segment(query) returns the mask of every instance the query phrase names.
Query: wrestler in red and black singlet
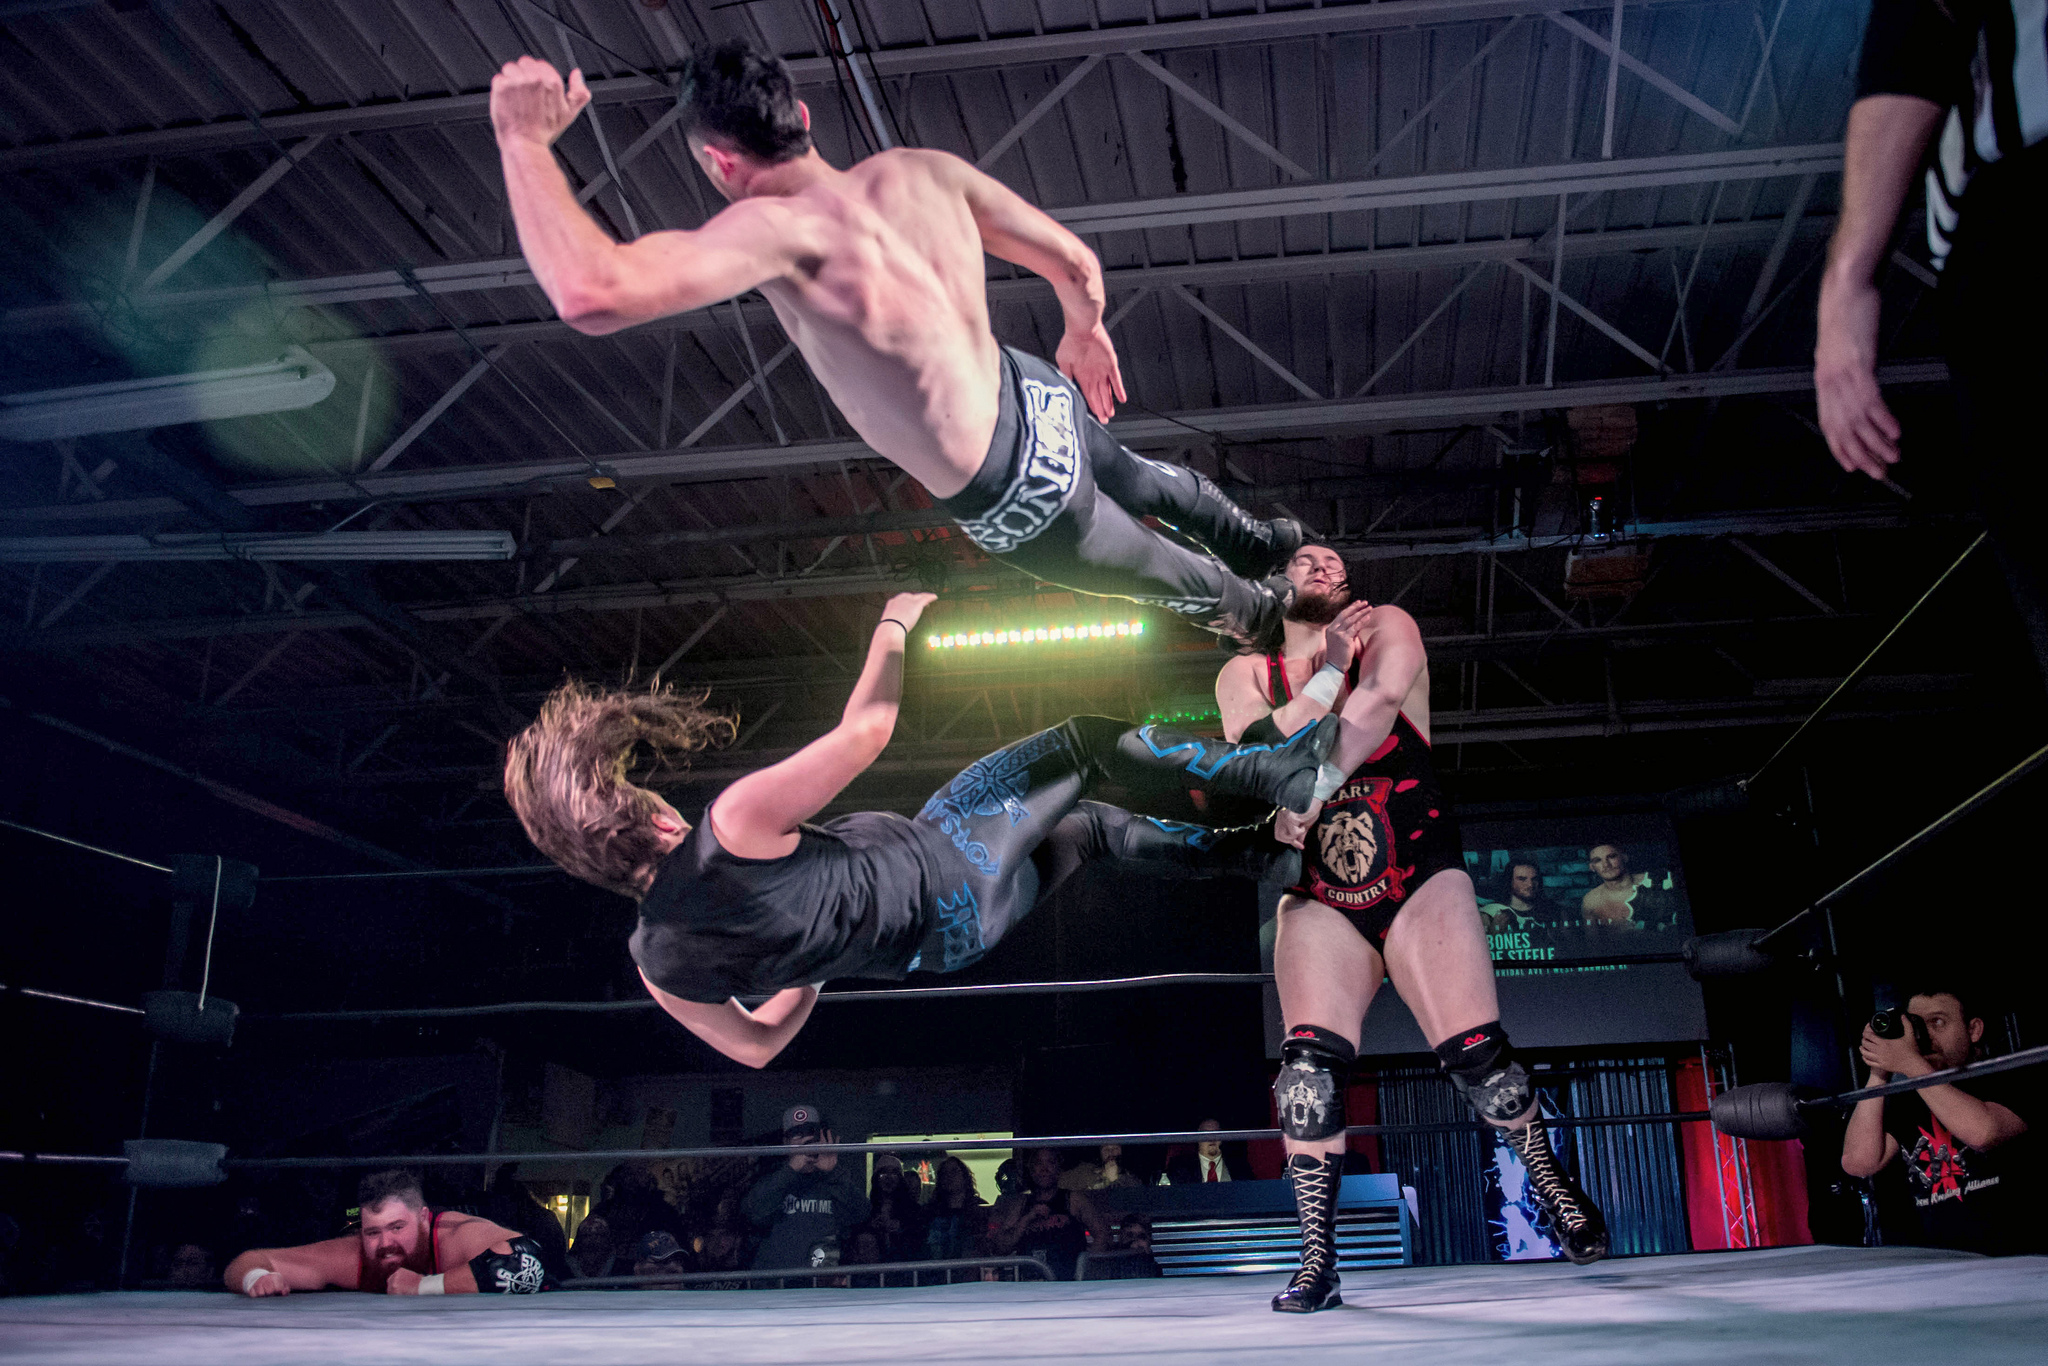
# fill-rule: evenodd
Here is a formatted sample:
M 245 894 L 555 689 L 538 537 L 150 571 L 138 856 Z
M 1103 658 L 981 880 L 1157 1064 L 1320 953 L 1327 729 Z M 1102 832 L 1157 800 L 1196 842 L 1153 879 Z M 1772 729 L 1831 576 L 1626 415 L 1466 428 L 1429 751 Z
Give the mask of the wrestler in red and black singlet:
M 1438 785 L 1429 743 L 1402 712 L 1385 741 L 1326 802 L 1305 844 L 1302 881 L 1288 890 L 1343 913 L 1377 948 L 1383 948 L 1387 932 L 1405 899 L 1439 871 L 1465 868 L 1459 825 Z M 1267 654 L 1268 701 L 1276 708 L 1294 699 L 1281 654 Z M 1347 689 L 1356 687 L 1361 660 L 1355 659 L 1346 678 Z

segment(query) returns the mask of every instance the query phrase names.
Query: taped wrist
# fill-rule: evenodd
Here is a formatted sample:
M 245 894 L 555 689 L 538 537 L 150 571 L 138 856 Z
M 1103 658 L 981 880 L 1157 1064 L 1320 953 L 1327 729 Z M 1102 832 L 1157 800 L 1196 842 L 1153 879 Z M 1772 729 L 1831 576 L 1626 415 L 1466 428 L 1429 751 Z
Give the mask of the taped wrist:
M 1334 706 L 1344 681 L 1344 673 L 1333 664 L 1325 663 L 1302 689 L 1300 695 L 1314 700 L 1327 709 Z
M 1275 1096 L 1280 1128 L 1285 1136 L 1302 1141 L 1318 1141 L 1342 1135 L 1346 1127 L 1343 1072 L 1355 1061 L 1355 1048 L 1336 1032 L 1315 1025 L 1297 1025 L 1290 1029 L 1281 1046 L 1281 1066 L 1275 1081 Z
M 1433 1048 L 1449 1078 L 1482 1120 L 1504 1124 L 1521 1118 L 1533 1108 L 1537 1100 L 1527 1072 L 1516 1059 L 1514 1048 L 1499 1020 L 1457 1034 Z
M 263 1278 L 274 1273 L 270 1268 L 256 1267 L 247 1271 L 242 1279 L 241 1289 L 244 1294 L 248 1294 L 252 1292 L 255 1285 Z
M 519 1235 L 509 1240 L 509 1252 L 499 1253 L 487 1250 L 469 1262 L 479 1293 L 532 1294 L 551 1288 L 541 1256 L 541 1247 L 533 1237 Z
M 1325 760 L 1319 765 L 1314 788 L 1314 800 L 1319 803 L 1327 801 L 1345 782 L 1349 777 L 1348 773 L 1329 760 Z
M 444 1274 L 434 1274 L 421 1277 L 417 1293 L 422 1296 L 433 1295 L 442 1295 L 446 1293 Z

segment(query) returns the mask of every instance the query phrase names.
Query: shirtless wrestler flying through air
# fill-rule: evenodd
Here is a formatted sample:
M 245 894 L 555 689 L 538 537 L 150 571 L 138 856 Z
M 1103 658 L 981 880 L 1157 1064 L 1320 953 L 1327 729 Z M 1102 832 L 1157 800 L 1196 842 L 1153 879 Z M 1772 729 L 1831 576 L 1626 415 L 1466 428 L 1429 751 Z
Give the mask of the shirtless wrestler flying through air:
M 1317 807 L 1305 815 L 1280 814 L 1275 836 L 1303 847 L 1303 877 L 1280 901 L 1275 970 L 1286 1030 L 1275 1094 L 1302 1228 L 1302 1267 L 1272 1304 L 1280 1312 L 1309 1312 L 1339 1304 L 1333 1216 L 1345 1145 L 1344 1071 L 1354 1060 L 1362 1022 L 1383 976 L 1390 976 L 1453 1082 L 1481 1118 L 1505 1130 L 1567 1256 L 1579 1263 L 1606 1254 L 1607 1236 L 1602 1216 L 1559 1163 L 1537 1118 L 1535 1093 L 1501 1025 L 1486 940 L 1453 815 L 1436 781 L 1430 754 L 1429 683 L 1424 645 L 1413 618 L 1397 607 L 1352 603 L 1343 560 L 1327 546 L 1304 545 L 1286 567 L 1296 592 L 1281 651 L 1236 657 L 1222 669 L 1215 687 L 1227 737 L 1269 743 L 1338 715 L 1341 734 L 1316 784 Z
M 979 959 L 1059 883 L 1091 861 L 1107 858 L 1162 878 L 1294 878 L 1300 857 L 1254 829 L 1232 833 L 1142 817 L 1083 797 L 1100 780 L 1149 787 L 1166 774 L 1193 789 L 1306 811 L 1319 767 L 1338 731 L 1335 721 L 1274 743 L 1241 746 L 1100 717 L 1073 717 L 975 762 L 932 796 L 914 820 L 887 812 L 859 812 L 810 823 L 885 750 L 898 716 L 906 638 L 933 595 L 909 592 L 888 600 L 839 726 L 787 759 L 741 778 L 718 793 L 694 828 L 663 798 L 627 778 L 642 745 L 657 758 L 679 756 L 731 735 L 733 721 L 670 691 L 598 692 L 572 684 L 557 691 L 507 750 L 505 794 L 537 847 L 573 875 L 636 900 L 640 919 L 628 945 L 651 995 L 673 1018 L 728 1057 L 762 1067 L 800 1030 L 817 998 L 816 983 L 842 976 L 900 978 L 915 970 L 951 972 Z M 768 997 L 750 1011 L 736 997 Z
M 549 1288 L 537 1240 L 473 1215 L 428 1209 L 416 1179 L 406 1171 L 371 1172 L 358 1184 L 359 1232 L 298 1247 L 247 1250 L 234 1259 L 222 1275 L 227 1288 L 255 1299 L 330 1288 L 400 1295 L 487 1293 L 534 1293 Z
M 529 56 L 509 64 L 493 80 L 491 109 L 522 252 L 564 321 L 595 335 L 708 306 L 758 288 L 851 426 L 874 450 L 919 480 L 984 551 L 1027 573 L 1070 589 L 1160 605 L 1237 642 L 1277 644 L 1287 588 L 1274 574 L 1301 541 L 1297 523 L 1255 521 L 1198 473 L 1132 455 L 1102 427 L 1125 396 L 1115 350 L 1103 324 L 1104 284 L 1097 256 L 1075 235 L 995 180 L 948 153 L 918 149 L 886 150 L 842 172 L 823 160 L 810 142 L 809 117 L 780 61 L 733 42 L 692 59 L 685 129 L 697 163 L 730 205 L 695 231 L 661 231 L 618 244 L 577 203 L 549 147 L 591 98 L 579 71 L 565 84 L 552 66 Z M 1057 366 L 997 343 L 989 328 L 984 252 L 1042 275 L 1053 287 L 1066 317 Z M 1195 552 L 1140 524 L 1154 515 L 1213 552 Z

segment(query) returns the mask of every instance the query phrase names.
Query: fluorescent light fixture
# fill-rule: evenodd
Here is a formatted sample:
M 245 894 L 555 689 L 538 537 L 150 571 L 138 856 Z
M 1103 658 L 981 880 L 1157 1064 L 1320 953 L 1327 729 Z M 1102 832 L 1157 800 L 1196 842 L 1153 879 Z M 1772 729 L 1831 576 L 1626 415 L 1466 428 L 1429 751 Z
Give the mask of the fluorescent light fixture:
M 325 533 L 179 533 L 173 534 L 0 537 L 0 562 L 45 563 L 131 561 L 360 561 L 397 562 L 510 560 L 517 546 L 511 533 L 503 531 L 341 531 Z
M 1144 635 L 1144 622 L 1139 621 L 1101 622 L 1044 627 L 929 634 L 927 638 L 928 649 L 975 648 L 1011 645 L 1128 639 Z
M 236 368 L 0 395 L 0 438 L 25 443 L 306 408 L 327 398 L 335 386 L 335 374 L 302 347 L 291 346 L 276 361 Z

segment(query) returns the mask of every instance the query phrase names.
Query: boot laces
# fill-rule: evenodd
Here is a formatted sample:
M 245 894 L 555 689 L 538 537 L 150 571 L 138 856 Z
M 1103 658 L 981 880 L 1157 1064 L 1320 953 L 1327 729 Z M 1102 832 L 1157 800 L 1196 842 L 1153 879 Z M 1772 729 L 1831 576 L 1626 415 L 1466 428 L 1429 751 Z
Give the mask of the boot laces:
M 1550 1214 L 1573 1230 L 1584 1228 L 1590 1223 L 1580 1203 L 1580 1196 L 1572 1187 L 1545 1135 L 1539 1132 L 1537 1122 L 1531 1122 L 1520 1142 L 1510 1141 L 1521 1158 L 1542 1203 Z

